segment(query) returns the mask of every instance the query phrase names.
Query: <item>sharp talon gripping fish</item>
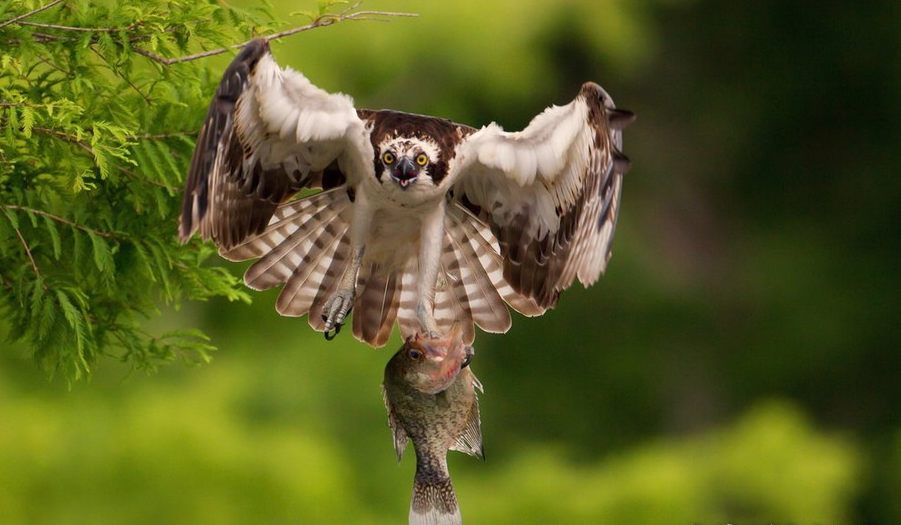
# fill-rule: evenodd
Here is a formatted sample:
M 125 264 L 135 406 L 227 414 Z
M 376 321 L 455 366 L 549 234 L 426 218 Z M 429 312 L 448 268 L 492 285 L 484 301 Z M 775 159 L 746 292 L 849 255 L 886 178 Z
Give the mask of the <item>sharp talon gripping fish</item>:
M 412 441 L 416 454 L 416 470 L 409 516 L 409 525 L 460 525 L 462 520 L 448 470 L 446 456 L 448 450 L 455 450 L 484 459 L 477 394 L 483 390 L 479 381 L 468 367 L 474 353 L 472 348 L 464 343 L 461 330 L 456 326 L 447 337 L 440 338 L 411 336 L 386 365 L 383 387 L 384 396 L 398 461 L 402 456 L 408 441 Z

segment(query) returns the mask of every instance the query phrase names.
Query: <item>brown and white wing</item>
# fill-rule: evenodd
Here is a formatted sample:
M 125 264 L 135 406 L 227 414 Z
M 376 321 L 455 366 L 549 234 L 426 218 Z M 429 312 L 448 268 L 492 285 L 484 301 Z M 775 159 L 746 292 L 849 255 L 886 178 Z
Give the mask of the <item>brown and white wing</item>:
M 279 203 L 302 188 L 323 186 L 323 173 L 338 174 L 338 180 L 352 185 L 362 179 L 367 170 L 371 170 L 372 149 L 363 122 L 358 116 L 350 97 L 340 94 L 331 94 L 316 87 L 299 72 L 278 66 L 270 54 L 268 44 L 260 39 L 246 45 L 228 67 L 218 88 L 197 141 L 184 193 L 179 237 L 184 243 L 197 231 L 205 239 L 212 239 L 225 251 L 247 238 L 264 230 Z
M 608 263 L 619 209 L 623 173 L 628 169 L 629 161 L 622 153 L 622 129 L 635 118 L 632 113 L 615 108 L 612 99 L 595 83 L 585 83 L 572 103 L 562 106 L 552 106 L 533 119 L 522 132 L 506 132 L 494 123 L 464 138 L 458 149 L 458 157 L 449 177 L 455 199 L 489 225 L 499 244 L 505 281 L 522 296 L 533 301 L 543 310 L 554 306 L 561 291 L 569 287 L 576 277 L 586 286 L 596 281 Z

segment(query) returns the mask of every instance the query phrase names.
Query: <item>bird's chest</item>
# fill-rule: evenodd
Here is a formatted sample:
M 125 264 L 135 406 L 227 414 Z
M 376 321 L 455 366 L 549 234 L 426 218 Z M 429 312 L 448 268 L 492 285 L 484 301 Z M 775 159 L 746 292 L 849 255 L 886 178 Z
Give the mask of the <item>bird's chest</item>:
M 375 209 L 369 229 L 369 241 L 366 251 L 367 258 L 385 269 L 403 270 L 418 255 L 421 242 L 422 218 L 415 209 L 407 208 L 389 208 Z
M 431 191 L 424 191 L 413 187 L 403 190 L 392 182 L 381 184 L 375 179 L 361 185 L 361 190 L 365 192 L 367 205 L 372 208 L 372 220 L 368 229 L 367 259 L 384 267 L 400 270 L 415 260 L 421 246 L 424 221 L 436 212 L 436 207 L 444 207 L 443 194 L 433 187 Z
M 375 211 L 370 229 L 370 235 L 376 239 L 390 241 L 390 244 L 398 244 L 402 243 L 417 244 L 421 232 L 422 224 L 421 216 L 411 212 L 404 213 L 391 209 L 380 209 Z M 399 249 L 400 245 L 392 248 Z

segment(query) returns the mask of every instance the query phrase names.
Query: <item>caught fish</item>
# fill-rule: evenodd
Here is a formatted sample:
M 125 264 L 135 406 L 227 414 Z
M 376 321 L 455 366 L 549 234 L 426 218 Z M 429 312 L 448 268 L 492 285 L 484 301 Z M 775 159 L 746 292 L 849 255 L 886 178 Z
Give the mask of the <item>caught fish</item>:
M 482 385 L 468 367 L 473 355 L 473 348 L 464 344 L 460 330 L 455 327 L 447 337 L 435 339 L 417 337 L 410 337 L 386 365 L 383 386 L 384 397 L 398 461 L 400 461 L 408 441 L 412 441 L 416 455 L 416 470 L 409 516 L 409 525 L 460 525 L 462 520 L 447 466 L 447 450 L 455 450 L 484 459 L 477 394 L 482 391 Z

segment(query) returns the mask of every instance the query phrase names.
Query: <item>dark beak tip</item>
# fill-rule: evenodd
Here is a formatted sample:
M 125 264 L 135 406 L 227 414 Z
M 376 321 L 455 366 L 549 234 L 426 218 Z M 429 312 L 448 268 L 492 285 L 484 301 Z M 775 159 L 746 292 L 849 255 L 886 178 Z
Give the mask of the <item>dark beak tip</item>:
M 416 177 L 418 170 L 411 160 L 404 158 L 402 158 L 393 169 L 395 178 L 401 181 L 407 181 Z

